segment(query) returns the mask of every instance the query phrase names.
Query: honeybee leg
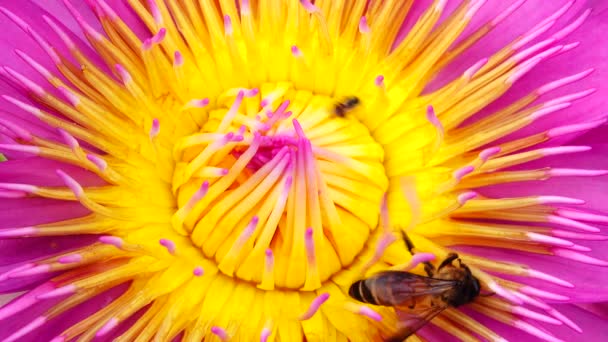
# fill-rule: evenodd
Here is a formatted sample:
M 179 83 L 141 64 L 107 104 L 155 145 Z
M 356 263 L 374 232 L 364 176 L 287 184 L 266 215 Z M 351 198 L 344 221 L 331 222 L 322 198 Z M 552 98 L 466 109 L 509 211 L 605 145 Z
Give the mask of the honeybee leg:
M 404 231 L 401 230 L 402 238 L 409 252 L 412 256 L 415 254 L 414 248 L 415 248 L 412 242 Z M 430 262 L 426 261 L 427 262 L 423 262 L 425 272 L 426 272 L 429 277 L 433 276 L 435 272 L 435 267 Z
M 449 253 L 446 258 L 446 259 L 442 261 L 438 268 L 440 270 L 444 267 L 448 265 L 451 265 L 453 261 L 457 259 L 460 260 L 457 254 L 455 253 Z M 460 261 L 460 265 L 462 268 L 462 264 Z

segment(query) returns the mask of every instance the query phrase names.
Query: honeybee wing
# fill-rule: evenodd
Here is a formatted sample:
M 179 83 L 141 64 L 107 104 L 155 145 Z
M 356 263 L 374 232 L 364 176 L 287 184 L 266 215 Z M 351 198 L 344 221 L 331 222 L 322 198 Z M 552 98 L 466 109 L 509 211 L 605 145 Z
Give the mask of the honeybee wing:
M 416 302 L 418 297 L 427 296 L 438 296 L 458 285 L 458 281 L 433 278 L 423 276 L 407 272 L 399 271 L 385 271 L 376 274 L 365 280 L 366 286 L 370 289 L 373 294 L 375 300 L 374 304 L 388 306 L 394 306 L 399 307 L 412 305 Z
M 432 305 L 418 305 L 412 308 L 394 308 L 399 321 L 399 331 L 394 335 L 385 340 L 387 342 L 402 342 L 421 328 L 449 306 L 447 302 L 438 300 L 434 300 Z
M 457 286 L 459 282 L 455 280 L 438 279 L 401 271 L 384 271 L 366 279 L 366 284 L 373 294 L 375 304 L 394 307 L 399 321 L 399 331 L 393 336 L 387 339 L 388 342 L 401 342 L 414 333 L 448 307 L 449 303 L 443 299 L 443 294 Z

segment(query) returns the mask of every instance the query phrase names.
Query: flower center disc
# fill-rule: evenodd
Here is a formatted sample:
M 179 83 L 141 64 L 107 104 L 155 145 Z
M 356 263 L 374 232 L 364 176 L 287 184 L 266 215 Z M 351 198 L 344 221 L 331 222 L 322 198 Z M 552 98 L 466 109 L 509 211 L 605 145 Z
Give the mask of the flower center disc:
M 173 228 L 190 238 L 206 257 L 215 260 L 221 272 L 258 285 L 262 289 L 280 288 L 314 290 L 334 274 L 352 263 L 365 246 L 370 234 L 377 228 L 381 198 L 389 185 L 383 165 L 383 149 L 371 136 L 368 129 L 356 119 L 357 113 L 365 108 L 355 108 L 342 118 L 334 113 L 336 99 L 292 89 L 290 83 L 264 84 L 260 90 L 232 89 L 223 94 L 207 113 L 208 119 L 199 132 L 182 138 L 175 146 L 173 152 L 177 162 L 173 178 L 173 190 L 177 197 L 178 209 L 172 220 Z

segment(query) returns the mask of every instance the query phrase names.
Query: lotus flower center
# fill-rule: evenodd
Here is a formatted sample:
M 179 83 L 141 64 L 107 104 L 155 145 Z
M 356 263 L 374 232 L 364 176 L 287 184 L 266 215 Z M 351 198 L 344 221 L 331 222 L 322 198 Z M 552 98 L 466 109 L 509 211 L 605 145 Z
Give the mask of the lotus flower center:
M 371 137 L 369 130 L 356 119 L 365 108 L 364 103 L 336 115 L 335 106 L 341 100 L 292 88 L 289 84 L 266 84 L 260 89 L 231 89 L 219 97 L 216 104 L 210 104 L 196 121 L 205 122 L 199 131 L 184 137 L 177 142 L 173 150 L 176 163 L 172 184 L 179 208 L 172 219 L 173 228 L 180 234 L 187 235 L 206 257 L 214 261 L 222 273 L 252 283 L 263 289 L 283 288 L 290 289 L 315 290 L 336 273 L 349 266 L 366 247 L 368 240 L 378 225 L 380 204 L 389 184 L 383 167 L 384 149 Z

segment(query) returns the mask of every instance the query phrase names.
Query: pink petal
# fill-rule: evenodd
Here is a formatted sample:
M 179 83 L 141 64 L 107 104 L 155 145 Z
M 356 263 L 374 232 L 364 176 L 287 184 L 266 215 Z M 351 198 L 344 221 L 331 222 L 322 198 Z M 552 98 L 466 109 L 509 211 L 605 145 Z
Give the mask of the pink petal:
M 0 239 L 0 249 L 4 252 L 0 258 L 0 274 L 16 267 L 16 266 L 25 262 L 35 260 L 90 244 L 96 241 L 97 237 L 93 236 L 64 236 L 62 237 L 48 237 L 28 238 L 6 239 Z
M 89 211 L 77 202 L 70 202 L 46 199 L 42 198 L 23 198 L 21 199 L 0 199 L 0 228 L 8 228 L 25 227 L 39 224 L 59 221 L 86 215 Z
M 60 169 L 64 171 L 79 182 L 82 186 L 101 186 L 106 183 L 96 175 L 79 167 L 48 159 L 35 157 L 17 160 L 9 160 L 0 164 L 0 178 L 1 182 L 31 184 L 39 186 L 65 186 L 62 180 L 56 175 L 55 170 Z

